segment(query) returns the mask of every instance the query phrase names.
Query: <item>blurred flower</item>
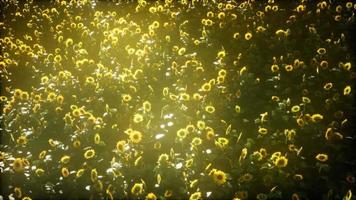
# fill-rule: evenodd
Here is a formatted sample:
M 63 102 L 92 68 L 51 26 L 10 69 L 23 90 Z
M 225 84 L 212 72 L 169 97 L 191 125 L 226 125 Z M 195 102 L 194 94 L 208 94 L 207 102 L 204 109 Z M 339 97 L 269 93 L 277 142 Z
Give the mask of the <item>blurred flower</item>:
M 275 160 L 274 162 L 275 166 L 276 166 L 280 168 L 286 167 L 288 163 L 288 159 L 286 157 L 282 156 L 278 156 Z
M 142 133 L 136 130 L 134 131 L 132 131 L 129 135 L 130 141 L 136 144 L 139 143 L 142 139 Z
M 69 176 L 69 172 L 68 168 L 64 167 L 61 169 L 62 176 L 65 177 L 65 178 Z
M 177 136 L 181 139 L 183 139 L 187 136 L 188 132 L 185 128 L 182 128 L 177 131 Z
M 350 94 L 351 92 L 351 87 L 349 85 L 345 87 L 343 91 L 343 94 L 346 96 Z
M 144 189 L 143 191 L 143 184 L 141 183 L 135 183 L 133 187 L 131 189 L 131 193 L 137 196 L 143 193 Z
M 322 162 L 326 162 L 328 159 L 328 155 L 326 154 L 317 154 L 315 158 L 319 161 Z
M 249 32 L 248 31 L 245 35 L 245 40 L 250 40 L 252 38 L 252 34 Z
M 93 149 L 88 149 L 90 150 L 85 151 L 84 156 L 86 159 L 90 159 L 94 157 L 95 155 L 95 150 Z
M 201 192 L 196 192 L 192 194 L 191 194 L 189 198 L 189 200 L 200 200 L 201 198 Z
M 21 158 L 17 158 L 13 161 L 12 166 L 13 170 L 16 172 L 23 172 L 24 170 L 24 166 L 23 159 Z
M 70 160 L 70 157 L 66 155 L 64 155 L 63 157 L 62 155 L 61 161 L 60 159 L 61 163 L 66 164 L 68 164 Z
M 148 193 L 145 198 L 145 200 L 156 200 L 157 198 L 155 194 L 153 193 Z
M 161 165 L 165 165 L 168 164 L 169 157 L 168 154 L 161 154 L 158 159 L 157 163 Z
M 226 181 L 226 177 L 227 179 L 225 172 L 221 171 L 222 170 L 212 169 L 210 173 L 213 178 L 214 182 L 218 184 L 219 185 L 221 185 L 225 183 Z
M 215 112 L 215 108 L 212 106 L 206 106 L 205 109 L 205 111 L 211 114 Z
M 91 178 L 91 181 L 94 182 L 98 179 L 98 174 L 96 168 L 95 168 L 91 170 L 91 175 L 90 173 L 91 177 L 90 175 Z

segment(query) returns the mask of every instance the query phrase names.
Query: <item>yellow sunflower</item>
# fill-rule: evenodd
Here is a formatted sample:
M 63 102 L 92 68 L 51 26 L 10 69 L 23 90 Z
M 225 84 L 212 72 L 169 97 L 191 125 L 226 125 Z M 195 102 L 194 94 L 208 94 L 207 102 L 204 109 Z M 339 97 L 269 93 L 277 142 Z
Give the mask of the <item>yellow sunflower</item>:
M 12 166 L 13 170 L 16 172 L 23 172 L 24 168 L 24 166 L 23 159 L 19 158 L 17 158 L 13 161 Z
M 219 185 L 221 185 L 225 183 L 227 178 L 226 173 L 220 170 L 214 169 L 212 170 L 212 174 L 214 182 L 218 184 Z
M 131 189 L 131 193 L 135 195 L 139 195 L 143 193 L 144 189 L 143 188 L 143 184 L 141 183 L 135 183 L 133 187 Z
M 90 149 L 88 150 L 84 153 L 84 157 L 87 159 L 93 158 L 95 155 L 95 150 L 94 149 Z
M 142 133 L 138 131 L 132 131 L 129 136 L 130 140 L 134 143 L 136 144 L 140 142 L 142 139 Z

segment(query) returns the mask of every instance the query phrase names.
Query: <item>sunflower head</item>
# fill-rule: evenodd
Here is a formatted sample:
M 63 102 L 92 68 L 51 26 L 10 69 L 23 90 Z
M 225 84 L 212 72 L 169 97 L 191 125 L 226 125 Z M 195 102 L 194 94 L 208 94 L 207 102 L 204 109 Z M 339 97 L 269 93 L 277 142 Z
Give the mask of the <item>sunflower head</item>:
M 279 167 L 280 168 L 286 167 L 288 163 L 288 159 L 284 156 L 280 156 L 276 158 L 274 162 L 275 166 Z
M 219 185 L 221 185 L 225 183 L 227 178 L 226 173 L 220 170 L 214 169 L 213 169 L 211 174 L 215 183 Z
M 144 190 L 143 188 L 143 184 L 141 183 L 135 183 L 133 187 L 131 188 L 131 192 L 132 194 L 137 196 L 138 195 L 142 194 Z
M 131 141 L 132 142 L 136 144 L 140 142 L 142 139 L 142 133 L 138 131 L 132 131 L 129 135 L 129 137 Z
M 19 158 L 17 158 L 13 161 L 12 166 L 13 170 L 16 172 L 23 172 L 24 170 L 24 164 L 23 159 Z

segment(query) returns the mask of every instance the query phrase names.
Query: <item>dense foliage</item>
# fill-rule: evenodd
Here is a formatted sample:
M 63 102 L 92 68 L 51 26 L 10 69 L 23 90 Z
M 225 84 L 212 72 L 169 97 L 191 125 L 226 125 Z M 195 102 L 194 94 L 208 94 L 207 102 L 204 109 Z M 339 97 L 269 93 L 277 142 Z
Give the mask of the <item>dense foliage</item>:
M 355 139 L 353 123 L 354 58 L 351 41 L 356 5 L 349 1 L 273 1 L 210 1 L 206 0 L 196 1 L 101 1 L 76 0 L 66 1 L 27 1 L 1 0 L 1 55 L 0 64 L 1 86 L 1 127 L 0 164 L 1 194 L 4 198 L 29 199 L 189 199 L 351 199 L 355 186 L 356 159 L 352 151 Z

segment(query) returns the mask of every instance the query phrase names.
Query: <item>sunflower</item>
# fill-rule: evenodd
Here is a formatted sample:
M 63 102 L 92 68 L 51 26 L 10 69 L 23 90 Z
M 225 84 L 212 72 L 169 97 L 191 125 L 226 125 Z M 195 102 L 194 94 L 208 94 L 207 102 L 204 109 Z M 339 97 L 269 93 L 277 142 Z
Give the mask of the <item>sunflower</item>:
M 293 66 L 291 65 L 287 65 L 286 64 L 285 69 L 287 72 L 291 72 L 293 70 Z
M 203 91 L 207 92 L 211 90 L 211 84 L 209 83 L 205 83 L 204 85 L 203 83 L 202 90 Z
M 74 148 L 78 148 L 82 145 L 81 144 L 80 140 L 76 139 L 77 140 L 74 140 L 72 144 Z
M 90 116 L 88 119 L 89 124 L 95 124 L 96 120 L 97 119 L 93 116 Z
M 155 194 L 153 193 L 148 193 L 145 198 L 145 200 L 156 200 L 157 198 Z
M 149 101 L 145 101 L 144 103 L 143 101 L 143 108 L 145 112 L 150 112 L 151 110 L 151 103 Z
M 252 155 L 253 155 L 253 156 L 256 160 L 261 161 L 263 158 L 262 154 L 260 154 L 262 153 L 258 151 L 254 151 Z
M 215 145 L 219 147 L 219 148 L 223 148 L 227 147 L 228 143 L 229 145 L 229 141 L 228 139 L 223 137 L 219 137 L 215 142 Z
M 303 178 L 303 175 L 299 174 L 296 174 L 292 177 L 296 180 L 299 181 L 303 180 L 304 176 Z
M 212 140 L 215 135 L 214 130 L 212 129 L 208 129 L 210 130 L 207 130 L 206 134 L 206 138 L 209 140 Z
M 26 136 L 24 135 L 22 135 L 18 137 L 16 141 L 17 141 L 18 144 L 23 146 L 27 144 L 28 140 Z
M 23 172 L 24 168 L 24 166 L 23 159 L 21 158 L 17 158 L 13 161 L 12 166 L 13 170 L 16 172 Z
M 118 141 L 116 145 L 116 148 L 118 152 L 123 152 L 125 149 L 126 141 L 122 140 L 120 141 Z
M 241 111 L 241 109 L 239 105 L 235 105 L 235 111 L 236 113 L 240 113 Z
M 267 195 L 263 193 L 259 193 L 258 195 L 257 193 L 256 199 L 259 200 L 265 200 L 269 197 Z
M 301 127 L 305 125 L 305 122 L 302 118 L 298 118 L 296 121 L 299 126 Z
M 264 148 L 260 148 L 259 152 L 260 152 L 263 158 L 267 156 L 267 150 Z
M 202 143 L 202 139 L 201 139 L 197 137 L 195 137 L 194 139 L 193 137 L 192 143 L 194 146 L 198 146 L 199 145 Z
M 323 90 L 327 90 L 327 91 L 331 89 L 333 86 L 333 84 L 329 82 L 330 83 L 326 83 L 323 88 L 325 89 Z
M 168 162 L 169 158 L 168 154 L 161 154 L 158 159 L 158 163 L 161 165 L 169 163 Z
M 28 92 L 22 92 L 21 95 L 21 100 L 28 100 L 29 99 L 29 95 Z
M 311 102 L 310 98 L 306 97 L 303 96 L 302 98 L 302 102 L 306 104 Z
M 62 59 L 61 56 L 62 55 L 57 55 L 54 57 L 54 61 L 57 63 L 60 63 Z
M 318 50 L 317 48 L 317 53 L 320 55 L 322 55 L 326 53 L 326 49 L 324 48 L 319 48 Z
M 274 74 L 275 73 L 279 71 L 279 66 L 275 64 L 271 66 L 271 70 Z
M 141 183 L 135 183 L 133 187 L 131 189 L 131 193 L 137 196 L 138 195 L 142 194 L 144 190 L 143 188 L 143 184 Z
M 132 142 L 136 144 L 140 142 L 142 139 L 142 133 L 138 131 L 132 131 L 129 135 L 129 137 L 131 141 Z
M 42 176 L 43 175 L 45 171 L 41 168 L 37 168 L 35 172 L 37 176 Z
M 75 109 L 72 111 L 72 115 L 75 117 L 79 117 L 81 113 L 79 109 L 77 109 L 79 108 Z
M 127 103 L 128 102 L 133 98 L 128 94 L 125 94 L 123 95 L 122 96 L 123 101 Z
M 195 126 L 192 124 L 190 124 L 186 126 L 186 130 L 190 133 L 193 133 L 195 130 Z
M 351 71 L 350 70 L 352 66 L 350 62 L 346 62 L 348 63 L 342 64 L 342 68 L 347 71 Z M 355 6 L 356 8 L 356 3 Z
M 322 154 L 324 153 L 316 155 L 316 157 L 315 157 L 318 161 L 322 162 L 326 162 L 328 159 L 328 155 L 326 154 Z
M 356 178 L 352 175 L 350 175 L 350 174 L 346 176 L 346 181 L 351 184 L 352 184 L 356 182 Z
M 348 95 L 351 93 L 351 88 L 349 85 L 345 87 L 343 91 L 343 95 L 347 96 Z
M 5 157 L 5 153 L 1 151 L 0 152 L 0 161 L 3 161 Z
M 314 114 L 311 116 L 311 120 L 314 122 L 318 122 L 322 120 L 323 119 L 323 115 L 319 114 Z
M 224 58 L 226 56 L 226 52 L 223 50 L 219 52 L 218 51 L 217 57 L 220 58 Z
M 237 195 L 240 199 L 248 199 L 248 192 L 246 191 L 239 191 L 238 190 Z
M 193 95 L 193 99 L 197 101 L 201 100 L 203 97 L 204 96 L 202 96 L 198 93 L 194 93 Z
M 271 96 L 271 100 L 275 102 L 277 102 L 281 99 L 277 96 Z
M 191 195 L 189 199 L 190 200 L 197 200 L 201 199 L 201 192 L 196 192 L 192 194 Z
M 94 157 L 95 155 L 95 150 L 94 149 L 91 149 L 87 150 L 84 154 L 84 156 L 86 159 L 90 159 Z
M 84 169 L 79 169 L 75 175 L 77 178 L 81 177 L 84 173 Z
M 183 55 L 186 51 L 186 48 L 183 47 L 179 49 L 178 52 L 179 55 Z
M 177 136 L 181 139 L 183 139 L 187 136 L 188 132 L 185 128 L 181 128 L 183 129 L 179 129 L 177 132 Z
M 287 158 L 283 156 L 279 156 L 279 158 L 278 156 L 274 162 L 275 166 L 279 167 L 280 168 L 286 167 L 288 163 L 288 159 Z
M 240 177 L 240 181 L 243 182 L 248 182 L 252 180 L 253 176 L 252 174 L 248 173 L 244 174 L 244 175 Z
M 96 169 L 95 168 L 91 170 L 91 178 L 92 182 L 95 182 L 98 178 L 98 174 Z
M 21 89 L 15 89 L 14 94 L 15 99 L 19 99 L 21 97 L 22 91 Z
M 293 113 L 299 112 L 300 111 L 300 107 L 297 105 L 296 105 L 292 107 L 291 110 Z
M 259 127 L 258 132 L 262 135 L 266 135 L 268 133 L 268 129 L 261 127 Z
M 215 112 L 215 108 L 212 106 L 206 106 L 205 109 L 205 111 L 211 114 Z
M 161 143 L 157 141 L 158 142 L 155 142 L 153 146 L 154 146 L 154 149 L 160 149 L 161 147 Z
M 200 130 L 204 130 L 206 126 L 204 121 L 200 120 L 198 121 L 197 122 L 197 128 Z
M 219 185 L 221 185 L 225 183 L 226 181 L 226 177 L 227 179 L 225 172 L 224 172 L 220 170 L 213 169 L 212 171 L 213 171 L 212 177 L 213 175 L 213 180 Z
M 143 121 L 143 116 L 140 114 L 135 114 L 133 118 L 134 123 L 139 123 Z
M 69 38 L 65 41 L 66 48 L 67 47 L 68 47 L 72 45 L 73 45 L 73 39 Z
M 5 96 L 0 96 L 0 101 L 2 102 L 6 102 L 7 101 L 7 97 Z
M 101 140 L 100 135 L 99 133 L 96 133 L 94 137 L 94 142 L 95 144 L 99 144 Z
M 250 40 L 252 37 L 252 33 L 248 32 L 245 34 L 245 40 Z
M 60 107 L 56 107 L 55 110 L 56 113 L 59 114 L 64 110 Z
M 180 97 L 183 101 L 189 101 L 190 99 L 190 95 L 186 93 L 182 93 L 181 92 Z
M 61 169 L 62 176 L 64 177 L 68 177 L 69 176 L 69 172 L 68 168 L 64 167 Z
M 44 150 L 40 152 L 39 156 L 38 156 L 40 160 L 44 159 L 47 153 L 47 152 L 48 151 Z
M 70 159 L 70 156 L 65 155 L 63 156 L 62 156 L 61 160 L 60 158 L 61 163 L 65 164 L 69 163 Z
M 52 102 L 56 99 L 56 94 L 52 92 L 50 92 L 47 96 L 47 101 Z
M 168 198 L 172 196 L 173 193 L 172 190 L 166 190 L 164 194 L 164 197 Z
M 294 200 L 299 200 L 300 199 L 298 194 L 294 193 L 293 192 L 291 199 Z
M 15 195 L 17 198 L 21 198 L 22 194 L 22 191 L 20 187 L 15 187 L 14 190 Z
M 227 72 L 226 69 L 220 69 L 218 73 L 218 76 L 226 76 Z

